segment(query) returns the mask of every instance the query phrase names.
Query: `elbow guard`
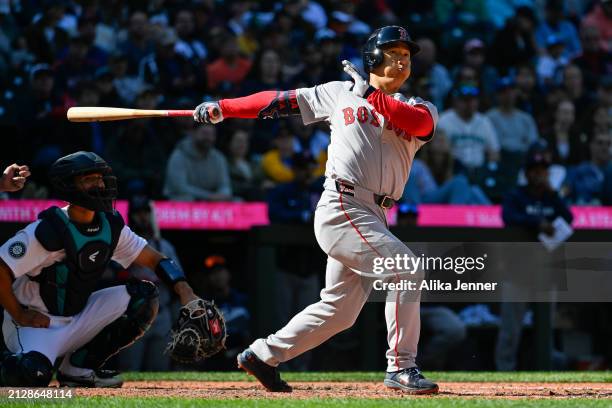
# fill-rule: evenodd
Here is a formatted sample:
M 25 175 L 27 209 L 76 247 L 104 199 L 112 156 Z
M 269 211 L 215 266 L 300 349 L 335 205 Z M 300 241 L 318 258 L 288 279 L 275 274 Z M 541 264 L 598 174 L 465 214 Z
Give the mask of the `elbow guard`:
M 289 91 L 277 91 L 276 95 L 268 105 L 259 111 L 258 116 L 259 119 L 275 119 L 282 117 L 299 114 L 300 112 L 297 101 L 296 90 L 291 90 Z
M 175 262 L 169 258 L 163 258 L 158 264 L 155 270 L 158 277 L 168 286 L 173 287 L 177 282 L 186 280 L 185 274 Z

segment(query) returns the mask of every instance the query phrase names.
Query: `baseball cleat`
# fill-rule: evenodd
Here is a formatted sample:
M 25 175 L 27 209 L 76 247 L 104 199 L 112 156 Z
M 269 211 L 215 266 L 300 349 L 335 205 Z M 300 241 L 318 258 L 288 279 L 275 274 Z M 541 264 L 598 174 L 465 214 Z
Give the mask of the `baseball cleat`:
M 280 378 L 280 375 L 278 369 L 265 363 L 258 358 L 250 348 L 248 348 L 238 355 L 237 360 L 238 368 L 257 378 L 260 383 L 270 392 L 291 392 L 293 388 Z
M 384 385 L 389 388 L 411 394 L 431 394 L 438 393 L 439 389 L 438 385 L 426 379 L 425 378 L 418 367 L 413 367 L 394 372 L 387 372 L 384 381 Z
M 66 375 L 58 371 L 56 376 L 61 388 L 62 387 L 71 387 L 94 388 L 120 388 L 123 384 L 123 380 L 117 377 L 119 372 L 112 370 L 92 370 L 89 375 L 77 376 Z

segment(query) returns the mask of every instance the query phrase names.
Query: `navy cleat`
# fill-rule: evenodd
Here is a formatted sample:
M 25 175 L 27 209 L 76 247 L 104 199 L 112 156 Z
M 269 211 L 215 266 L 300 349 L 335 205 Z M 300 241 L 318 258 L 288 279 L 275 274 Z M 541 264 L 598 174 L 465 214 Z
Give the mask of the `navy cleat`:
M 257 378 L 260 383 L 270 392 L 291 392 L 293 388 L 280 378 L 280 375 L 278 369 L 265 363 L 258 358 L 250 348 L 248 348 L 238 355 L 237 360 L 238 368 Z
M 384 381 L 384 385 L 389 388 L 411 394 L 431 394 L 438 393 L 439 389 L 438 385 L 426 379 L 421 373 L 419 367 L 413 367 L 394 372 L 387 372 Z
M 92 370 L 89 375 L 77 376 L 71 376 L 58 371 L 56 377 L 61 387 L 72 387 L 95 388 L 120 388 L 123 384 L 123 380 L 118 377 L 119 373 L 113 370 L 105 370 L 101 369 L 99 370 Z

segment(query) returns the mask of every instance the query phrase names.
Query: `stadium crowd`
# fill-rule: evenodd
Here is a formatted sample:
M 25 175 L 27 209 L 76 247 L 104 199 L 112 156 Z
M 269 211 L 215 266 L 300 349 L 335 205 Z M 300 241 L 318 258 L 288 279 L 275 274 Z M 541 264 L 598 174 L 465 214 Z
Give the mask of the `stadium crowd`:
M 580 205 L 612 205 L 611 113 L 612 105 L 612 0 L 438 0 L 427 2 L 340 0 L 251 1 L 207 0 L 0 0 L 0 126 L 4 144 L 1 158 L 10 162 L 18 160 L 30 166 L 33 176 L 20 197 L 44 198 L 50 195 L 44 170 L 59 156 L 81 149 L 100 153 L 112 166 L 121 183 L 120 194 L 125 198 L 137 193 L 156 198 L 215 201 L 278 199 L 301 188 L 282 186 L 298 178 L 305 191 L 323 174 L 329 131 L 325 124 L 304 127 L 299 118 L 264 122 L 230 121 L 215 127 L 196 125 L 190 118 L 71 124 L 64 117 L 69 106 L 110 106 L 144 108 L 191 109 L 203 101 L 243 95 L 267 89 L 293 89 L 346 78 L 339 63 L 344 58 L 361 65 L 360 47 L 373 29 L 386 24 L 403 24 L 423 50 L 412 59 L 412 76 L 403 92 L 433 101 L 441 112 L 436 138 L 418 154 L 402 200 L 409 204 L 432 203 L 473 204 L 500 203 L 505 192 L 518 183 L 526 184 L 523 167 L 529 147 L 537 142 L 551 152 L 550 184 L 568 203 Z M 288 219 L 308 220 L 303 207 L 287 213 Z

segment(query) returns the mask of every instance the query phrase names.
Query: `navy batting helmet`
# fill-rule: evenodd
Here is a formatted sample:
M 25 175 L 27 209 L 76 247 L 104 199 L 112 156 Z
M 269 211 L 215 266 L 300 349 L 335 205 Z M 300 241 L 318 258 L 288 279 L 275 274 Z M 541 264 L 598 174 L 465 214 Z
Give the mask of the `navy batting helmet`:
M 114 202 L 117 196 L 117 183 L 111 168 L 104 159 L 92 152 L 79 151 L 60 158 L 54 162 L 49 171 L 49 177 L 56 194 L 57 198 L 93 211 L 112 211 Z M 99 172 L 103 177 L 105 188 L 95 188 L 83 190 L 78 187 L 75 182 L 75 177 Z
M 370 71 L 383 62 L 383 56 L 382 47 L 393 42 L 401 42 L 407 45 L 411 53 L 411 57 L 419 52 L 420 48 L 418 44 L 412 41 L 406 29 L 400 26 L 385 26 L 374 31 L 367 40 L 362 50 L 363 64 L 366 72 L 372 72 Z

